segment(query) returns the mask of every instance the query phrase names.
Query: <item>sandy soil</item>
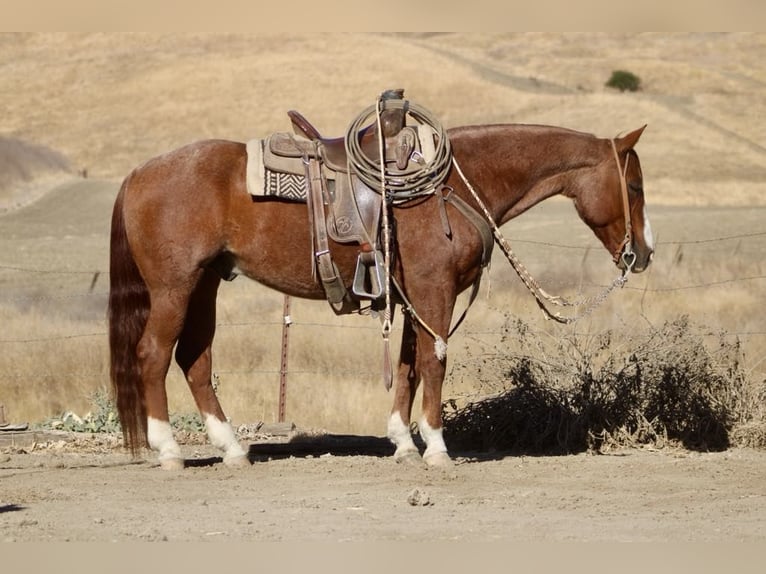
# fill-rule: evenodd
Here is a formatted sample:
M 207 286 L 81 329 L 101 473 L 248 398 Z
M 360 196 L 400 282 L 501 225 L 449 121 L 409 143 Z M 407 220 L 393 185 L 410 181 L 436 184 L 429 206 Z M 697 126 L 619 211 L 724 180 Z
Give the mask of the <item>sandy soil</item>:
M 0 454 L 0 529 L 3 541 L 358 541 L 411 540 L 415 532 L 420 540 L 498 541 L 735 541 L 760 542 L 766 539 L 766 452 L 738 448 L 721 453 L 698 453 L 681 450 L 629 450 L 600 455 L 480 458 L 458 455 L 455 466 L 448 470 L 405 467 L 391 460 L 386 440 L 372 437 L 326 436 L 287 442 L 283 438 L 250 442 L 251 468 L 228 469 L 209 447 L 186 443 L 187 469 L 176 473 L 162 471 L 151 458 L 136 461 L 121 451 L 116 437 L 98 436 L 53 442 L 24 449 L 6 447 Z

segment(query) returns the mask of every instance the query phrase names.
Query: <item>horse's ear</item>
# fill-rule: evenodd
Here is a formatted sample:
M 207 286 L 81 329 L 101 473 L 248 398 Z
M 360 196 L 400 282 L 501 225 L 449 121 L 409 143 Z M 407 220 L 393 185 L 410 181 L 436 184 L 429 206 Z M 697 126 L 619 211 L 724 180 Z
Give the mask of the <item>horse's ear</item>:
M 641 127 L 618 139 L 617 146 L 620 151 L 623 151 L 628 149 L 632 149 L 636 144 L 647 125 Z

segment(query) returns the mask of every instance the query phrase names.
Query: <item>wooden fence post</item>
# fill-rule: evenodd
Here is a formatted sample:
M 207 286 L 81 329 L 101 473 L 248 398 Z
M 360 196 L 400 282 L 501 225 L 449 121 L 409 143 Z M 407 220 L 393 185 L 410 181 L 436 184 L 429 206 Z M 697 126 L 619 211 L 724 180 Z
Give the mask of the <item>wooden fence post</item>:
M 291 324 L 290 311 L 290 305 L 291 301 L 289 295 L 285 295 L 283 307 L 283 320 L 282 331 L 279 393 L 278 420 L 281 423 L 285 421 L 286 398 L 286 393 L 288 369 L 289 329 Z

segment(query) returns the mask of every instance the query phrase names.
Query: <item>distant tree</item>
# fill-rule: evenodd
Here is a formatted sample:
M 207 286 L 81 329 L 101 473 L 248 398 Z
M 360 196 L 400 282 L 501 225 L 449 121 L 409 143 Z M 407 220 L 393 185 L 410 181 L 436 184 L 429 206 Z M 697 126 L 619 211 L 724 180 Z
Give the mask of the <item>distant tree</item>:
M 629 71 L 621 70 L 615 70 L 605 85 L 608 87 L 619 89 L 621 92 L 628 91 L 634 92 L 639 90 L 641 81 L 639 77 Z

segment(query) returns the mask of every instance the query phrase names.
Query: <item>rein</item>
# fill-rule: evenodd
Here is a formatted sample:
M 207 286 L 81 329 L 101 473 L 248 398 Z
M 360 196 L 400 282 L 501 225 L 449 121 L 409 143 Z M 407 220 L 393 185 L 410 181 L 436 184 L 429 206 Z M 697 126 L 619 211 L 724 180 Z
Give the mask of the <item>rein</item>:
M 382 198 L 382 220 L 384 256 L 384 266 L 385 280 L 384 284 L 385 306 L 383 314 L 381 331 L 384 344 L 384 358 L 383 375 L 385 388 L 389 391 L 393 383 L 393 372 L 391 364 L 390 347 L 390 335 L 392 330 L 391 285 L 391 243 L 389 219 L 389 209 L 387 195 L 384 144 L 381 117 L 381 111 L 384 101 L 381 95 L 378 100 L 375 109 L 378 140 L 380 186 Z M 347 147 L 349 139 L 354 140 L 350 135 L 347 139 Z M 353 124 L 348 133 L 352 134 Z M 351 153 L 349 148 L 349 158 Z
M 619 158 L 614 140 L 612 138 L 611 143 L 619 175 L 626 233 L 621 245 L 614 257 L 615 261 L 621 257 L 625 267 L 621 275 L 613 280 L 601 293 L 593 297 L 585 298 L 575 301 L 569 301 L 559 296 L 552 296 L 544 290 L 520 261 L 503 235 L 491 214 L 477 192 L 465 176 L 453 155 L 452 162 L 458 174 L 483 212 L 491 226 L 495 240 L 502 250 L 514 270 L 532 295 L 543 312 L 546 319 L 552 319 L 560 323 L 567 324 L 573 323 L 589 314 L 604 301 L 615 288 L 622 287 L 627 283 L 628 275 L 632 269 L 635 262 L 636 256 L 632 249 L 632 225 L 630 214 L 626 179 L 627 169 L 627 158 L 624 168 L 620 166 Z M 568 317 L 553 312 L 546 306 L 546 302 L 555 305 L 565 307 L 574 307 L 587 306 L 582 313 Z

